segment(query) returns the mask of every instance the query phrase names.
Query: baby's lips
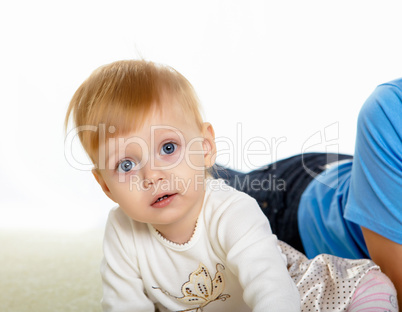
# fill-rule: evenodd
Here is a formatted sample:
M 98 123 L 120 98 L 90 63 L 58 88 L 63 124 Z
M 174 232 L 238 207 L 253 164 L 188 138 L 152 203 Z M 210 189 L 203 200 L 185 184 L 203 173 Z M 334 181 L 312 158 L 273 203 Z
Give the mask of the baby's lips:
M 162 196 L 157 198 L 156 200 L 151 206 L 155 208 L 164 208 L 168 206 L 174 199 L 177 194 L 178 193 L 173 193 L 169 194 L 166 194 Z
M 154 204 L 158 202 L 158 200 L 166 196 L 169 197 L 176 194 L 177 193 L 173 193 L 166 192 L 158 194 L 153 198 L 152 204 Z

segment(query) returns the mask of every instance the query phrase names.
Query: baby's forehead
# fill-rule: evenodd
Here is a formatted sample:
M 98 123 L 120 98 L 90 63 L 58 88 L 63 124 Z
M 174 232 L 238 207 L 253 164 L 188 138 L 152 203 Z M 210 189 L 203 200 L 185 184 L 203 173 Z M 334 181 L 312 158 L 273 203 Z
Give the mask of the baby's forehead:
M 104 141 L 101 148 L 108 154 L 117 154 L 121 156 L 131 152 L 143 153 L 144 151 L 157 150 L 165 143 L 174 143 L 180 146 L 185 146 L 194 140 L 198 140 L 202 139 L 201 132 L 194 127 L 185 129 L 169 125 L 153 125 L 150 127 L 144 127 L 138 130 L 122 134 L 121 133 L 109 138 Z
M 111 134 L 110 136 L 115 138 L 119 137 L 124 138 L 131 137 L 154 138 L 167 135 L 174 136 L 183 136 L 187 137 L 197 135 L 201 133 L 201 131 L 197 123 L 191 116 L 187 116 L 181 112 L 176 114 L 170 110 L 169 114 L 165 114 L 161 111 L 154 114 L 149 114 L 143 118 L 140 122 L 133 123 L 131 127 L 126 128 Z
M 115 112 L 112 123 L 109 123 L 109 130 L 106 134 L 106 138 L 112 138 L 118 141 L 127 140 L 135 137 L 150 141 L 162 136 L 166 136 L 171 135 L 173 139 L 181 136 L 189 138 L 201 135 L 201 127 L 200 123 L 192 112 L 186 108 L 184 104 L 179 102 L 173 97 L 161 97 L 160 101 L 151 103 L 142 107 L 145 109 L 138 108 L 134 110 Z
M 182 132 L 191 131 L 195 129 L 199 130 L 199 126 L 197 121 L 194 115 L 188 110 L 176 101 L 174 102 L 160 103 L 160 105 L 154 107 L 144 116 L 144 120 L 139 127 L 150 127 L 155 130 L 156 129 L 162 131 L 180 131 Z

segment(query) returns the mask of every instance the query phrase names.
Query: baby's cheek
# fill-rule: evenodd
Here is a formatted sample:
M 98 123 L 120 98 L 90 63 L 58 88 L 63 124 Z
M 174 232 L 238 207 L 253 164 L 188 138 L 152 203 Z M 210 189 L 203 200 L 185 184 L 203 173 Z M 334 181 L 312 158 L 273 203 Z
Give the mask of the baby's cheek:
M 201 151 L 196 151 L 198 152 L 194 152 L 191 154 L 187 155 L 186 159 L 185 159 L 187 166 L 191 168 L 193 170 L 204 170 L 205 165 L 203 152 Z
M 173 166 L 174 167 L 179 166 L 184 160 L 185 162 L 185 156 L 184 154 L 182 155 L 178 153 L 175 154 L 169 157 L 169 166 Z

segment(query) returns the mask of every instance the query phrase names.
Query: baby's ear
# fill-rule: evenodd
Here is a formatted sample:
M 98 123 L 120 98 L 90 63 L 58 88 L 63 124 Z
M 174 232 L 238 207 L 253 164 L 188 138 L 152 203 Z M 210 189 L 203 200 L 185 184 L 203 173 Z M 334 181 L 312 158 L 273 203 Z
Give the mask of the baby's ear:
M 112 200 L 116 202 L 113 198 L 112 194 L 109 189 L 101 173 L 98 169 L 94 168 L 93 170 L 92 168 L 92 173 L 97 181 L 101 187 L 104 193 Z
M 207 123 L 203 123 L 202 130 L 202 134 L 204 139 L 203 143 L 204 155 L 205 166 L 208 168 L 213 166 L 215 164 L 216 156 L 216 152 L 215 135 L 214 130 L 211 124 L 206 122 Z

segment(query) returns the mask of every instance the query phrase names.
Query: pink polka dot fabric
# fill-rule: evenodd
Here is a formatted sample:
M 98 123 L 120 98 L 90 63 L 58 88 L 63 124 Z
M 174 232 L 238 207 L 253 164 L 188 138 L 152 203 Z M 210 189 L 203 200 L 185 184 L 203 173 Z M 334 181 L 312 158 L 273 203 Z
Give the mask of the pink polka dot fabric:
M 372 270 L 362 278 L 353 296 L 347 311 L 350 312 L 365 312 L 369 311 L 390 312 L 398 311 L 398 306 L 396 294 L 396 290 L 390 279 L 384 274 L 376 270 Z
M 279 245 L 287 259 L 289 272 L 299 290 L 301 298 L 302 312 L 335 311 L 348 311 L 352 312 L 365 311 L 397 312 L 396 293 L 395 289 L 387 277 L 382 273 L 377 265 L 373 261 L 366 259 L 353 260 L 336 257 L 331 255 L 323 254 L 309 260 L 304 255 L 285 243 L 279 241 Z M 384 282 L 380 288 L 379 284 L 380 280 Z M 386 293 L 386 295 L 378 295 L 378 293 Z M 371 288 L 376 285 L 378 288 Z M 367 299 L 369 295 L 371 299 Z

